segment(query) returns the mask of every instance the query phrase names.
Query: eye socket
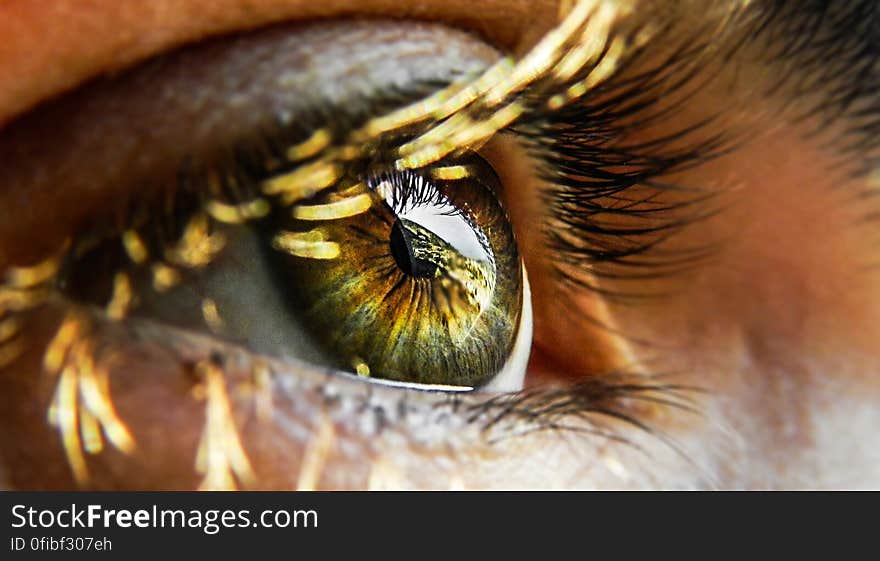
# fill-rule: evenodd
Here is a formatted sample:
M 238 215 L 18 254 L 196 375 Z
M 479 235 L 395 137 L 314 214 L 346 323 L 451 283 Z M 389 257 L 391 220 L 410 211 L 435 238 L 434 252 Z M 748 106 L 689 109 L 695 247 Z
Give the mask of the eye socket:
M 376 89 L 383 85 L 366 80 L 355 71 L 341 72 L 344 85 L 324 85 L 341 111 L 332 115 L 299 106 L 294 113 L 277 101 L 269 126 L 229 126 L 236 133 L 216 141 L 233 150 L 202 143 L 193 165 L 179 173 L 174 189 L 160 188 L 161 195 L 147 195 L 110 230 L 76 238 L 58 285 L 71 300 L 104 306 L 112 318 L 132 314 L 202 331 L 207 330 L 259 352 L 409 384 L 518 390 L 522 386 L 531 338 L 528 292 L 523 290 L 525 277 L 508 220 L 496 196 L 501 187 L 492 166 L 475 154 L 459 154 L 419 171 L 394 171 L 380 142 L 364 151 L 372 159 L 350 158 L 341 176 L 330 181 L 307 175 L 319 152 L 332 142 L 330 137 L 389 111 L 444 85 L 444 81 L 428 81 L 415 71 L 415 94 L 363 92 L 365 83 Z M 294 197 L 272 186 L 292 176 L 307 177 L 304 190 L 317 195 Z M 270 68 L 263 53 L 261 63 L 275 73 L 258 95 L 282 83 L 273 76 L 287 71 L 284 83 L 298 83 L 291 67 Z M 325 29 L 310 34 L 319 42 L 335 38 Z M 386 52 L 393 50 L 381 33 L 372 39 Z M 387 68 L 374 68 L 372 80 L 386 80 Z M 401 76 L 394 75 L 389 90 L 400 89 Z M 165 64 L 172 77 L 180 68 L 173 61 Z M 215 63 L 224 56 L 209 48 Z M 448 63 L 453 76 L 462 66 Z M 259 124 L 251 112 L 246 120 Z M 472 58 L 466 63 L 479 70 Z M 196 130 L 194 137 L 209 137 Z

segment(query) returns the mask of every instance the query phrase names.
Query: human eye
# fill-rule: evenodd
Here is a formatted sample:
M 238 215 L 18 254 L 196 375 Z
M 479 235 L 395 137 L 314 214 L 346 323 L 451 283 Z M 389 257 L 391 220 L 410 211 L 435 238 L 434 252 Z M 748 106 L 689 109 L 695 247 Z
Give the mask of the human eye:
M 771 128 L 745 109 L 764 93 L 784 101 L 765 76 L 749 74 L 768 67 L 755 46 L 778 44 L 759 32 L 761 21 L 773 32 L 792 14 L 720 2 L 699 16 L 683 7 L 668 12 L 645 3 L 583 1 L 561 8 L 558 20 L 533 48 L 514 49 L 490 29 L 495 45 L 447 25 L 412 21 L 348 20 L 282 25 L 186 46 L 45 104 L 6 126 L 0 139 L 0 153 L 8 165 L 2 253 L 5 268 L 3 357 L 8 415 L 5 438 L 11 482 L 24 486 L 234 487 L 687 486 L 752 484 L 764 475 L 736 471 L 728 481 L 719 465 L 743 452 L 730 440 L 730 424 L 757 417 L 755 433 L 772 424 L 755 395 L 775 363 L 786 380 L 798 380 L 780 341 L 789 340 L 790 295 L 767 298 L 774 285 L 757 266 L 783 254 L 787 265 L 773 269 L 782 287 L 800 286 L 803 264 L 775 245 L 761 245 L 749 212 L 771 218 L 767 206 L 736 194 L 764 189 L 768 180 L 742 162 L 764 162 L 761 147 L 780 155 L 780 142 L 800 109 L 767 105 Z M 816 221 L 835 233 L 808 253 L 839 270 L 851 261 L 832 249 L 843 208 Z M 813 191 L 788 208 L 792 224 L 806 221 L 811 205 L 833 206 Z M 779 306 L 778 314 L 746 314 L 755 296 Z M 784 197 L 793 182 L 782 165 L 775 197 Z M 535 463 L 540 449 L 560 458 L 552 469 Z M 22 434 L 49 440 L 53 447 L 23 446 Z M 739 427 L 732 431 L 750 445 L 757 438 Z M 736 270 L 736 288 L 727 286 L 723 270 Z M 492 471 L 511 468 L 517 479 L 496 478 Z M 736 372 L 744 359 L 758 364 L 747 374 Z M 785 240 L 794 230 L 780 224 L 774 234 Z M 762 87 L 744 87 L 743 72 Z
M 514 347 L 528 347 L 530 325 L 523 326 L 523 272 L 505 211 L 498 201 L 499 183 L 491 166 L 480 156 L 463 154 L 420 169 L 396 169 L 388 157 L 395 129 L 381 137 L 367 129 L 382 123 L 368 118 L 385 106 L 392 108 L 417 99 L 445 77 L 481 68 L 462 56 L 422 71 L 425 47 L 442 40 L 464 42 L 463 36 L 413 25 L 403 46 L 390 41 L 396 28 L 382 22 L 275 30 L 165 60 L 156 71 L 146 71 L 87 94 L 92 108 L 130 96 L 145 83 L 159 84 L 164 93 L 117 109 L 120 115 L 135 113 L 152 124 L 151 144 L 137 148 L 150 167 L 117 179 L 138 186 L 137 199 L 129 201 L 130 185 L 108 212 L 98 208 L 90 218 L 96 226 L 79 233 L 61 260 L 57 286 L 64 297 L 102 307 L 110 318 L 123 319 L 130 314 L 215 334 L 264 354 L 301 359 L 379 379 L 458 387 L 484 385 L 498 377 L 522 379 L 526 357 Z M 107 122 L 93 146 L 77 141 L 84 150 L 109 156 L 101 167 L 117 167 L 106 147 L 107 138 L 129 134 L 127 121 Z M 176 146 L 161 159 L 176 161 L 164 176 L 149 151 L 156 145 Z M 343 36 L 365 48 L 357 57 L 336 45 Z M 215 93 L 192 105 L 185 87 Z M 304 80 L 319 68 L 328 68 L 321 84 Z M 55 111 L 81 114 L 89 110 L 68 106 Z M 103 190 L 106 180 L 93 176 L 87 181 Z M 237 85 L 218 83 L 227 75 L 237 75 Z M 231 96 L 239 99 L 237 109 L 224 104 Z M 190 69 L 205 66 L 200 76 Z M 233 112 L 219 117 L 216 110 Z

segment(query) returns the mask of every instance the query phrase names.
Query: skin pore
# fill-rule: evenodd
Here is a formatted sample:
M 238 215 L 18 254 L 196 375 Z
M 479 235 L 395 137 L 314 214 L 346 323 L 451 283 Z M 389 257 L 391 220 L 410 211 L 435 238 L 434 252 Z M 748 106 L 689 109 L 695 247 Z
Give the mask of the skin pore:
M 691 140 L 705 142 L 715 130 L 736 138 L 717 156 L 662 176 L 662 182 L 685 188 L 665 190 L 659 198 L 665 205 L 686 204 L 677 216 L 684 224 L 660 245 L 665 252 L 711 245 L 711 254 L 678 274 L 625 278 L 581 268 L 597 291 L 561 283 L 544 226 L 556 220 L 535 161 L 523 144 L 503 134 L 485 148 L 505 187 L 504 197 L 531 280 L 535 318 L 535 342 L 526 385 L 566 385 L 625 373 L 694 389 L 655 397 L 681 398 L 696 411 L 632 399 L 618 408 L 651 430 L 612 416 L 584 416 L 541 431 L 529 424 L 528 408 L 471 397 L 460 398 L 380 389 L 273 362 L 272 408 L 258 416 L 251 404 L 258 391 L 248 384 L 253 357 L 227 360 L 222 371 L 188 371 L 151 342 L 168 340 L 195 364 L 215 347 L 204 337 L 140 325 L 137 343 L 125 341 L 112 373 L 113 404 L 137 445 L 127 452 L 110 447 L 88 458 L 87 488 L 195 488 L 214 471 L 193 469 L 211 396 L 229 389 L 239 443 L 248 459 L 228 462 L 235 486 L 263 488 L 695 488 L 877 487 L 880 483 L 880 452 L 872 446 L 880 402 L 876 373 L 880 370 L 880 306 L 875 264 L 878 256 L 872 173 L 855 173 L 873 154 L 867 144 L 844 155 L 839 147 L 852 144 L 847 111 L 819 110 L 834 92 L 801 87 L 815 70 L 772 58 L 774 33 L 744 35 L 724 22 L 739 2 L 669 2 L 633 1 L 629 19 L 644 24 L 663 13 L 675 23 L 629 73 L 652 68 L 674 53 L 685 29 L 720 29 L 716 47 L 707 49 L 692 88 L 657 97 L 657 108 L 675 107 L 674 116 L 621 132 L 620 145 L 642 145 L 711 119 Z M 7 124 L 45 100 L 71 90 L 95 75 L 124 68 L 179 46 L 280 21 L 380 15 L 443 23 L 474 32 L 502 52 L 524 53 L 559 21 L 557 2 L 422 2 L 172 1 L 142 5 L 96 0 L 89 2 L 8 2 L 0 8 L 0 84 L 0 123 Z M 55 384 L 39 374 L 42 351 L 64 314 L 63 306 L 52 304 L 30 323 L 31 337 L 42 341 L 0 374 L 1 473 L 8 487 L 40 488 L 76 486 L 61 435 L 44 420 Z M 29 221 L 27 213 L 2 212 L 0 267 L 31 262 L 55 242 L 30 238 L 42 227 Z M 0 188 L 0 209 L 11 208 L 12 195 Z M 614 298 L 607 294 L 652 294 L 650 298 Z M 77 210 L 47 208 L 41 216 L 49 224 L 53 212 Z M 215 475 L 214 486 L 230 486 L 224 476 Z M 652 195 L 644 185 L 632 197 Z

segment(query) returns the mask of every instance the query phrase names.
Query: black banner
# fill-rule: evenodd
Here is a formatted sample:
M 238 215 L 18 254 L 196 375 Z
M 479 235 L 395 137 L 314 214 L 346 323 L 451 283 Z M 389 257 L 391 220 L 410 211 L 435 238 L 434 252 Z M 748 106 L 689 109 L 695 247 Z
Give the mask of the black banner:
M 3 531 L 1 559 L 11 559 L 55 552 L 58 558 L 81 552 L 89 557 L 194 553 L 199 554 L 248 555 L 270 552 L 345 552 L 354 546 L 370 557 L 383 552 L 465 551 L 476 542 L 497 551 L 521 551 L 525 543 L 552 551 L 564 544 L 593 551 L 610 549 L 619 552 L 678 550 L 708 541 L 715 548 L 748 550 L 748 544 L 775 542 L 794 548 L 831 535 L 831 522 L 847 520 L 847 539 L 838 544 L 852 547 L 859 537 L 871 536 L 869 519 L 853 516 L 846 518 L 829 513 L 856 512 L 824 503 L 841 503 L 841 496 L 796 494 L 552 493 L 332 493 L 235 492 L 230 493 L 162 492 L 5 492 L 0 495 Z M 847 496 L 846 502 L 860 502 L 863 497 Z

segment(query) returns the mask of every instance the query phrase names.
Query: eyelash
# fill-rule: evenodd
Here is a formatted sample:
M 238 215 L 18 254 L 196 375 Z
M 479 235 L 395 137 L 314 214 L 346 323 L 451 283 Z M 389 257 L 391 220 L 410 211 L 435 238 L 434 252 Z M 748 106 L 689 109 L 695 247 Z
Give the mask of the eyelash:
M 700 85 L 696 79 L 704 73 L 703 55 L 707 48 L 698 32 L 682 41 L 683 47 L 634 77 L 617 82 L 613 79 L 586 94 L 579 104 L 567 106 L 556 112 L 537 111 L 514 127 L 538 163 L 538 175 L 548 186 L 543 198 L 559 224 L 546 233 L 547 244 L 557 255 L 555 270 L 561 280 L 575 289 L 587 289 L 611 301 L 630 302 L 654 296 L 624 288 L 610 289 L 602 286 L 602 279 L 621 281 L 659 278 L 683 273 L 712 255 L 714 248 L 706 245 L 664 250 L 663 244 L 683 227 L 715 214 L 704 206 L 712 197 L 699 186 L 677 184 L 662 180 L 666 176 L 703 164 L 731 149 L 739 139 L 729 131 L 711 133 L 713 118 L 676 130 L 645 144 L 625 144 L 626 133 L 674 119 Z M 646 51 L 640 48 L 621 64 L 619 75 L 640 64 Z M 685 201 L 662 203 L 663 193 L 691 193 Z M 649 193 L 631 194 L 634 186 L 650 189 Z M 618 220 L 602 221 L 611 216 Z

